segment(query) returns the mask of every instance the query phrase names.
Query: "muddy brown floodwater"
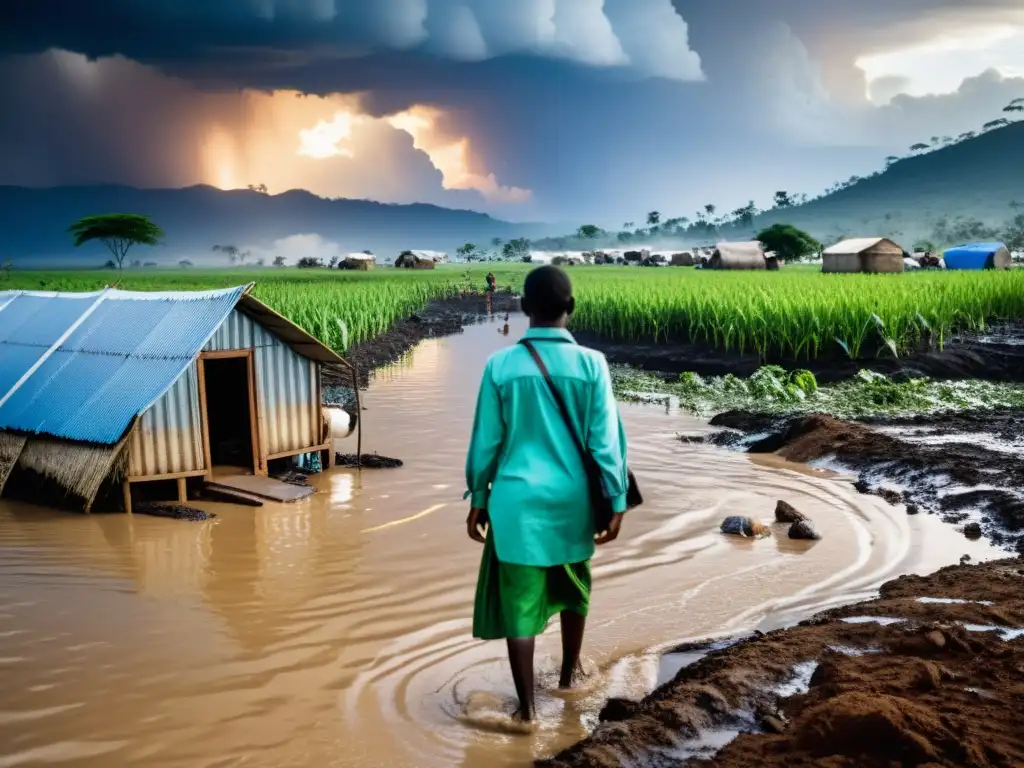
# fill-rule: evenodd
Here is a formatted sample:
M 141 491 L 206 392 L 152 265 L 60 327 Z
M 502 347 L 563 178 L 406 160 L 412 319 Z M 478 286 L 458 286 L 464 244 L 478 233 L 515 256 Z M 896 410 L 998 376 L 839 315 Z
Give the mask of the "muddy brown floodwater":
M 996 554 L 985 541 L 970 542 L 932 516 L 915 516 L 854 490 L 850 481 L 781 462 L 678 441 L 675 434 L 712 428 L 659 406 L 622 405 L 634 467 L 648 502 L 629 517 L 621 540 L 594 558 L 595 595 L 585 653 L 595 673 L 579 694 L 561 699 L 548 692 L 556 679 L 558 636 L 549 632 L 538 643 L 540 728 L 533 736 L 509 736 L 486 729 L 495 712 L 511 706 L 513 691 L 500 643 L 479 643 L 470 637 L 474 581 L 480 550 L 464 536 L 463 461 L 479 376 L 488 353 L 515 341 L 525 324 L 513 316 L 509 337 L 498 332 L 505 321 L 468 327 L 462 335 L 424 341 L 404 361 L 377 374 L 364 399 L 365 449 L 405 459 L 403 469 L 371 471 L 336 470 L 317 479 L 318 494 L 295 504 L 251 508 L 201 503 L 218 518 L 195 523 L 140 516 L 76 516 L 3 501 L 0 510 L 0 768 L 26 765 L 111 766 L 523 766 L 586 736 L 607 696 L 640 697 L 674 672 L 671 656 L 662 661 L 658 649 L 692 638 L 781 625 L 820 609 L 865 596 L 883 581 L 903 573 L 932 571 L 968 553 L 977 561 Z M 777 534 L 761 542 L 724 537 L 716 529 L 726 514 L 750 514 L 769 520 L 780 497 L 813 517 L 824 540 L 797 543 Z

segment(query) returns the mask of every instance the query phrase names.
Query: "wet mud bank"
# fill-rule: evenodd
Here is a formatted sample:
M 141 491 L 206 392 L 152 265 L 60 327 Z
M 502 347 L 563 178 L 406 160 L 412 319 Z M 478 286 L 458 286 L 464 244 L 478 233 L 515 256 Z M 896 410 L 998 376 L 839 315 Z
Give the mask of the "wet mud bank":
M 750 376 L 764 365 L 779 365 L 788 370 L 807 369 L 814 374 L 819 383 L 832 383 L 848 379 L 864 368 L 898 379 L 921 377 L 956 380 L 975 379 L 1004 382 L 1024 382 L 1024 321 L 991 329 L 987 333 L 958 336 L 947 341 L 941 350 L 934 348 L 922 350 L 912 355 L 894 358 L 887 349 L 877 357 L 850 359 L 837 344 L 814 360 L 797 360 L 775 357 L 764 359 L 753 353 L 728 352 L 708 345 L 670 340 L 655 343 L 614 340 L 587 332 L 576 332 L 576 339 L 582 344 L 600 350 L 612 362 L 652 372 L 671 374 L 690 372 L 703 376 L 722 376 L 730 374 L 743 378 Z
M 763 766 L 845 766 L 867 768 L 899 766 L 968 766 L 980 768 L 1024 765 L 1024 733 L 1018 725 L 1024 699 L 1024 559 L 1016 558 L 976 565 L 952 566 L 927 577 L 903 576 L 881 586 L 880 598 L 828 611 L 798 625 L 729 644 L 708 642 L 706 653 L 641 702 L 606 708 L 607 716 L 618 722 L 603 722 L 588 739 L 550 759 L 535 763 L 548 768 L 601 768 L 625 765 L 658 767 L 697 764 L 711 768 L 751 768 Z
M 857 474 L 856 490 L 877 495 L 895 505 L 904 504 L 909 515 L 924 512 L 939 514 L 947 522 L 958 526 L 971 539 L 984 535 L 997 544 L 1024 554 L 1024 412 L 1015 409 L 901 417 L 876 417 L 859 421 L 845 421 L 821 414 L 782 417 L 738 411 L 727 412 L 714 417 L 710 424 L 724 429 L 704 439 L 714 444 L 742 449 L 752 453 L 772 453 L 792 461 L 815 464 Z
M 357 366 L 361 379 L 360 386 L 365 387 L 373 371 L 399 360 L 421 341 L 425 339 L 453 335 L 461 332 L 465 326 L 477 323 L 482 319 L 493 315 L 502 316 L 519 310 L 519 297 L 509 292 L 496 292 L 490 302 L 485 294 L 466 294 L 441 300 L 432 301 L 423 309 L 396 323 L 388 330 L 373 339 L 353 346 L 345 355 L 347 360 Z M 325 383 L 330 386 L 349 386 L 352 382 L 343 371 L 325 375 Z

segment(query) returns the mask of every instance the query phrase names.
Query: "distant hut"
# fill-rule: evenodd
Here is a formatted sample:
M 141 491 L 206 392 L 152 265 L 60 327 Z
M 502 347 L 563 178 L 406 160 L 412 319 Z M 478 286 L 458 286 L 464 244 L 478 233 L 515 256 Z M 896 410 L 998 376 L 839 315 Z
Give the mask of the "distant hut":
M 402 252 L 397 259 L 395 263 L 396 268 L 421 269 L 434 269 L 437 263 L 431 254 L 420 251 L 411 251 L 407 250 Z
M 625 251 L 623 255 L 624 258 L 627 263 L 639 263 L 650 256 L 650 251 L 645 249 L 646 250 L 641 250 Z
M 953 247 L 944 252 L 943 258 L 948 269 L 959 270 L 1008 269 L 1012 266 L 1012 257 L 1007 247 L 1001 243 L 972 243 Z
M 695 263 L 693 254 L 689 252 L 679 252 L 671 254 L 670 262 L 671 266 L 678 266 L 689 267 L 694 266 Z
M 786 263 L 774 251 L 765 252 L 766 269 L 770 270 L 778 270 Z
M 749 242 L 722 242 L 717 244 L 707 264 L 707 268 L 716 269 L 741 270 L 765 270 L 767 266 L 764 252 L 760 243 L 755 241 Z
M 888 238 L 856 238 L 842 241 L 824 250 L 822 256 L 822 273 L 898 273 L 904 271 L 904 249 L 899 245 Z
M 376 265 L 375 258 L 372 254 L 358 253 L 348 253 L 340 264 L 341 268 L 351 270 L 360 270 L 365 271 L 373 269 Z
M 309 453 L 331 454 L 321 403 L 322 375 L 331 365 L 352 368 L 330 348 L 250 295 L 251 285 L 214 291 L 146 293 L 112 289 L 91 293 L 0 291 L 0 493 L 18 488 L 56 497 L 89 513 L 97 499 L 120 487 L 126 510 L 131 510 L 131 489 L 139 483 L 176 482 L 179 501 L 185 501 L 189 480 L 210 479 L 216 467 L 230 467 L 259 476 L 268 474 L 269 461 Z

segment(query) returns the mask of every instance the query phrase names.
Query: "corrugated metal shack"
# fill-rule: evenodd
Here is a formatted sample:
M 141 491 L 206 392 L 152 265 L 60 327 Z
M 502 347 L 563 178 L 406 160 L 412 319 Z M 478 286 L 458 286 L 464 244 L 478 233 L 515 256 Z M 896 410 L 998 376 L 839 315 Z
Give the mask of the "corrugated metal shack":
M 31 470 L 78 499 L 88 512 L 104 482 L 122 481 L 126 507 L 130 508 L 130 484 L 175 479 L 183 501 L 188 477 L 210 478 L 214 466 L 234 466 L 264 476 L 271 460 L 330 449 L 321 408 L 321 372 L 324 365 L 350 366 L 336 353 L 249 294 L 252 285 L 230 289 L 198 292 L 133 292 L 110 289 L 94 293 L 0 292 L 0 494 L 12 468 Z

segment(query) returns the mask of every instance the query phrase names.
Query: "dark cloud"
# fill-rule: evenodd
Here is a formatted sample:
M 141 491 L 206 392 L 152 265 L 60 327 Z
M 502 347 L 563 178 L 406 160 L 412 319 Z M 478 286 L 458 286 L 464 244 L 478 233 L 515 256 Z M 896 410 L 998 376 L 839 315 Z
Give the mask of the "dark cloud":
M 724 208 L 769 197 L 776 188 L 813 192 L 839 178 L 874 170 L 885 156 L 929 135 L 977 128 L 1010 97 L 1024 95 L 1020 82 L 993 73 L 971 78 L 954 94 L 916 99 L 902 96 L 906 83 L 892 79 L 873 82 L 872 92 L 886 107 L 871 105 L 864 73 L 854 65 L 858 55 L 906 47 L 943 31 L 983 23 L 1012 23 L 1021 17 L 1020 0 L 858 0 L 674 0 L 625 0 L 378 0 L 360 3 L 338 0 L 37 0 L 9 4 L 0 27 L 0 51 L 35 54 L 0 62 L 0 183 L 58 184 L 103 180 L 153 186 L 195 183 L 210 174 L 211 142 L 224 144 L 219 155 L 233 157 L 240 183 L 265 181 L 258 136 L 276 126 L 281 179 L 297 179 L 317 193 L 482 208 L 507 216 L 619 224 L 652 208 L 684 213 L 710 201 Z M 441 147 L 468 140 L 467 174 L 479 176 L 476 188 L 457 189 L 408 135 L 379 120 L 363 123 L 350 140 L 360 151 L 320 160 L 296 157 L 291 136 L 333 116 L 333 101 L 309 101 L 299 117 L 286 118 L 245 89 L 358 95 L 358 112 L 382 118 L 421 105 L 440 109 L 431 137 Z M 53 46 L 100 57 L 118 54 L 152 68 L 118 58 L 83 67 L 81 61 L 37 53 Z M 511 204 L 513 187 L 533 190 L 531 201 Z M 478 190 L 492 173 L 499 190 L 488 199 Z

